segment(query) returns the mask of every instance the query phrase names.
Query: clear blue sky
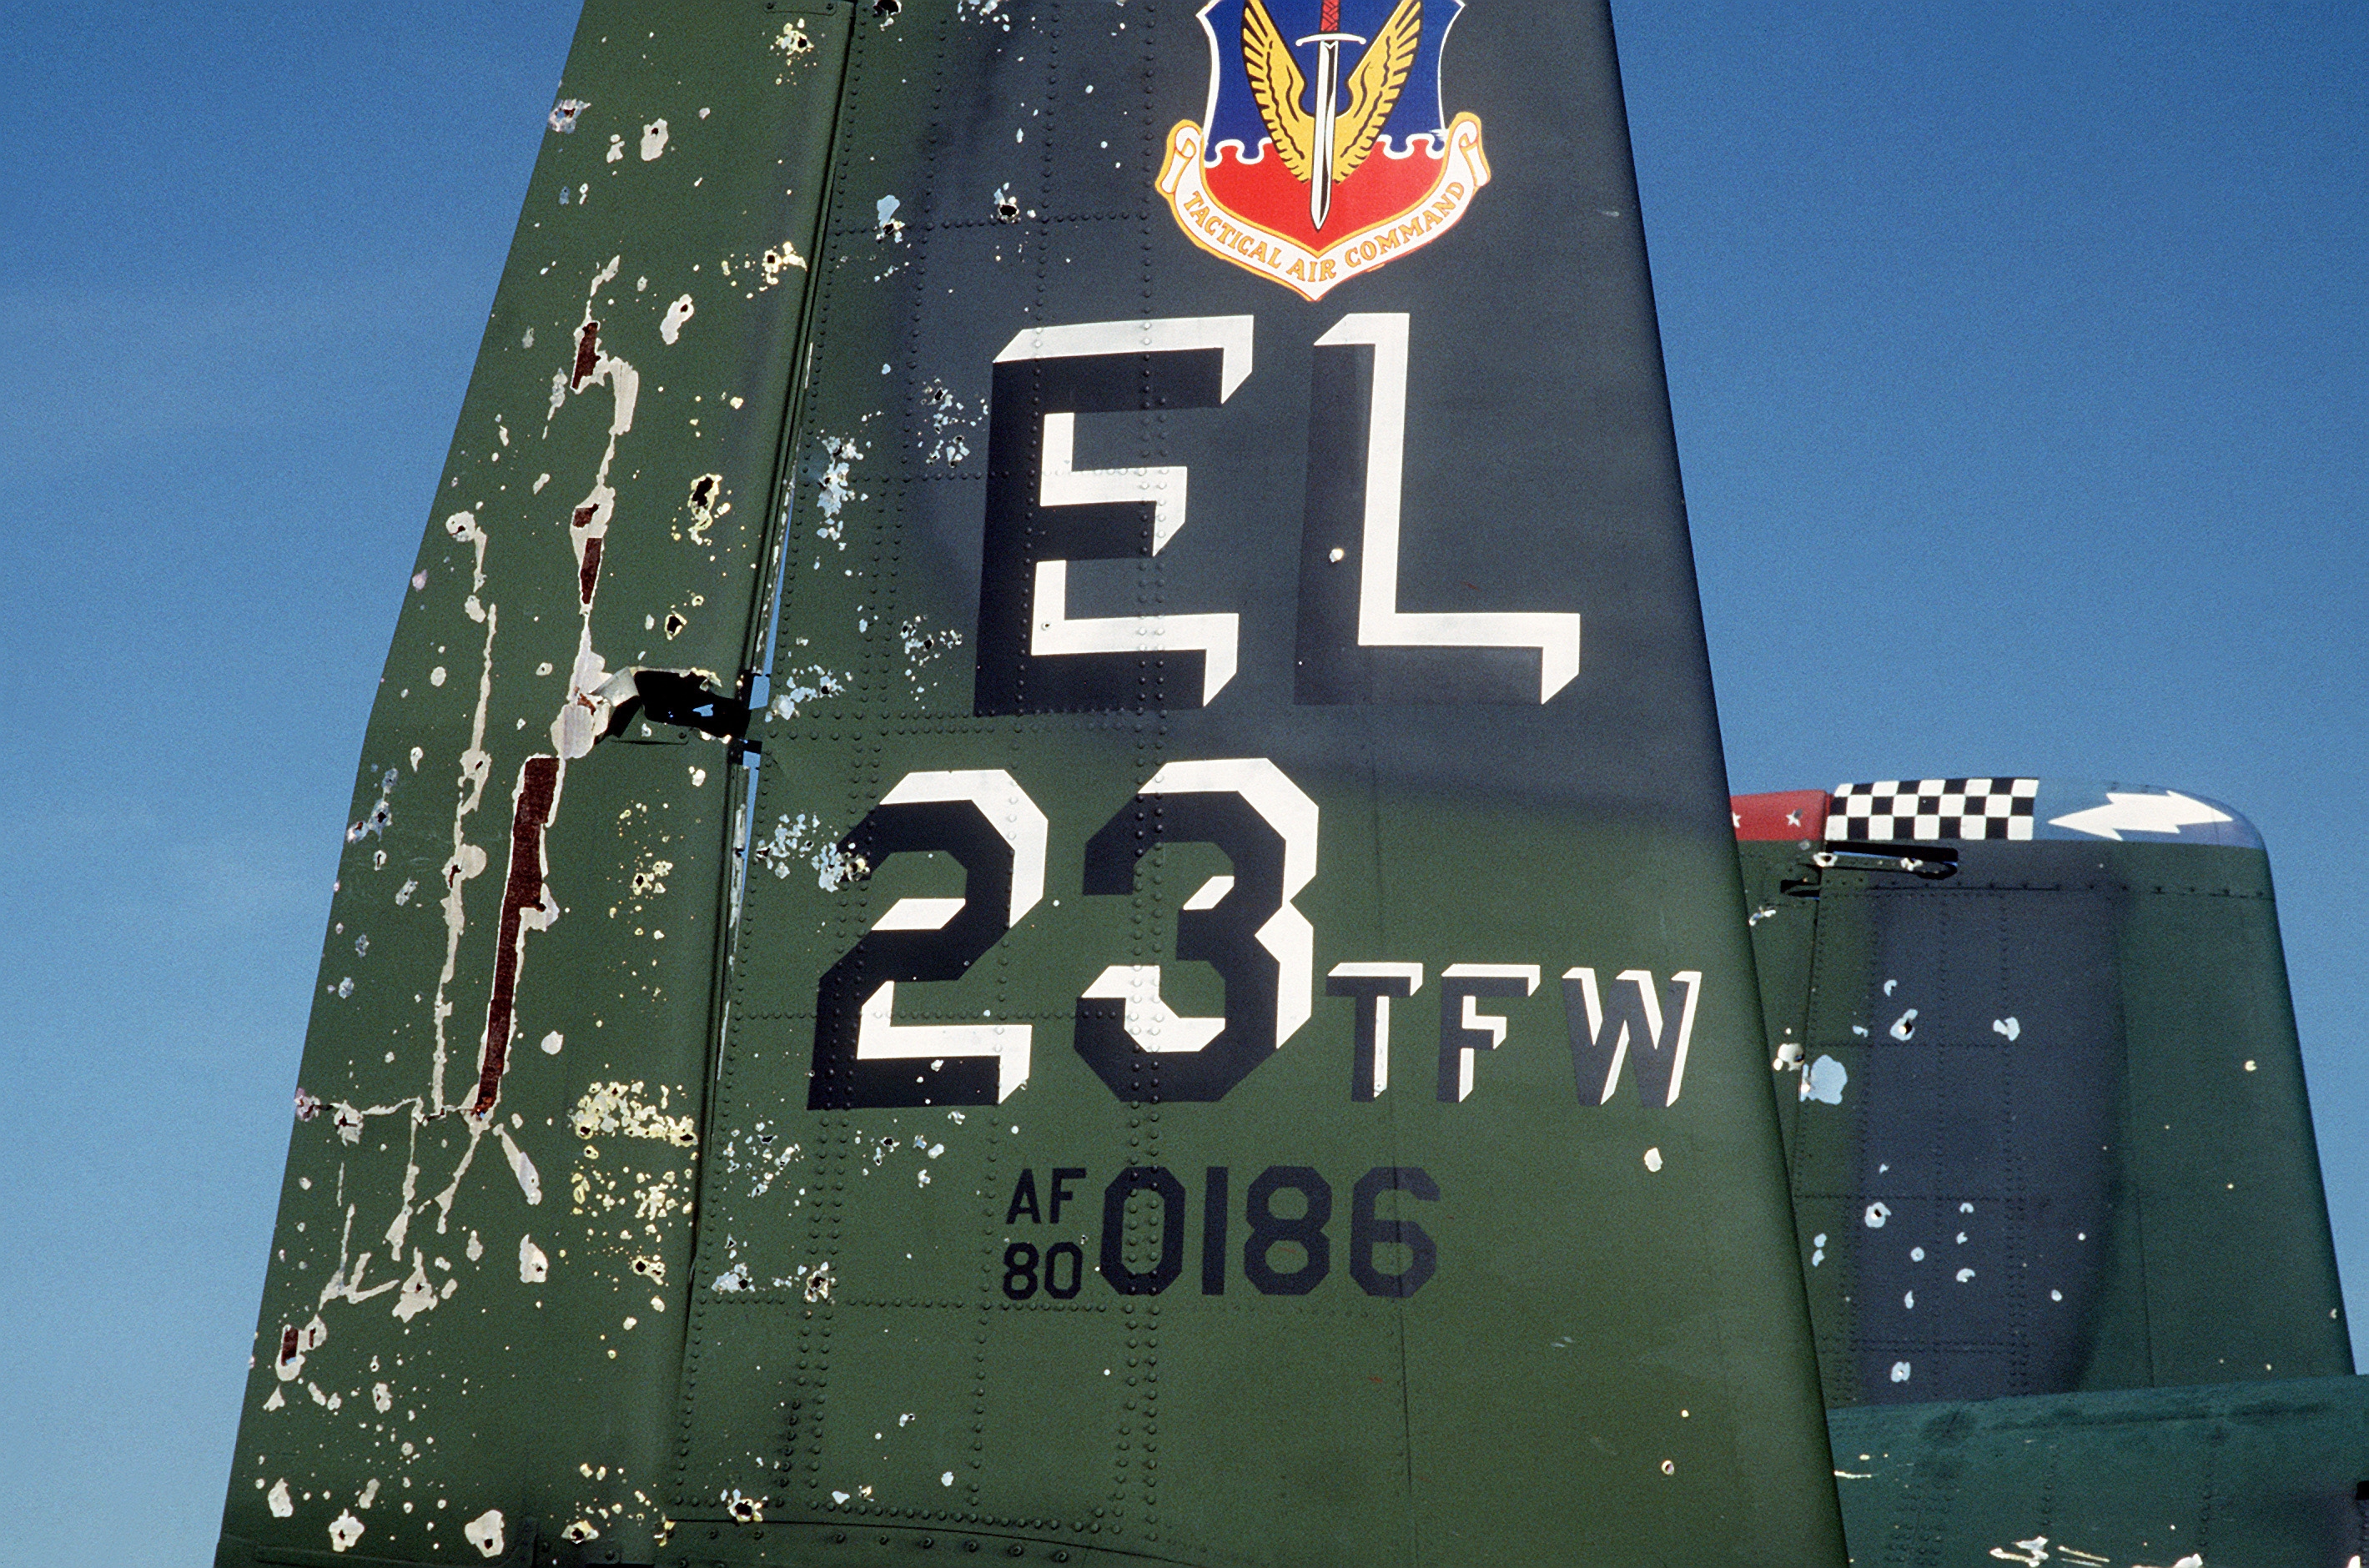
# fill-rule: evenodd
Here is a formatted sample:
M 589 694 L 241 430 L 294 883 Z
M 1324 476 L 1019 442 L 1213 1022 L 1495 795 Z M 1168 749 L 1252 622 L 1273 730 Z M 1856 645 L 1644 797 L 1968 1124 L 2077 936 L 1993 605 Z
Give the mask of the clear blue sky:
M 2353 1322 L 2369 1327 L 2369 944 L 2363 935 L 2369 648 L 2369 8 L 2354 4 L 1619 4 L 1630 105 L 1733 781 L 1743 791 L 1917 773 L 2020 773 L 2157 783 L 2226 800 L 2251 815 L 2270 843 Z M 0 796 L 20 846 L 1 943 L 10 1130 L 0 1152 L 0 1253 L 16 1282 L 0 1332 L 0 1559 L 155 1565 L 210 1562 L 335 857 L 369 703 L 574 21 L 565 2 L 269 8 L 234 0 L 210 6 L 64 5 L 12 17 L 0 78 L 14 128 L 0 173 L 1 680 L 15 695 Z

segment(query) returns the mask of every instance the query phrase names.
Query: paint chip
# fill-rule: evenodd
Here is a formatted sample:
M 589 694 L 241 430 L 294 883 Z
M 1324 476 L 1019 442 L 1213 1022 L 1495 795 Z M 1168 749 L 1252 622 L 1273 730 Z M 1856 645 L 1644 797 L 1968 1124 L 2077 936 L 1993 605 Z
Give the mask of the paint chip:
M 1657 1146 L 1646 1150 L 1642 1158 L 1645 1168 L 1651 1173 L 1658 1173 L 1662 1170 L 1664 1162 L 1662 1153 Z
M 464 1525 L 464 1538 L 485 1557 L 489 1559 L 499 1556 L 505 1549 L 505 1520 L 500 1509 L 494 1508 Z
M 1799 1098 L 1836 1105 L 1840 1104 L 1848 1081 L 1848 1072 L 1839 1061 L 1828 1055 L 1821 1055 L 1804 1071 L 1799 1084 Z

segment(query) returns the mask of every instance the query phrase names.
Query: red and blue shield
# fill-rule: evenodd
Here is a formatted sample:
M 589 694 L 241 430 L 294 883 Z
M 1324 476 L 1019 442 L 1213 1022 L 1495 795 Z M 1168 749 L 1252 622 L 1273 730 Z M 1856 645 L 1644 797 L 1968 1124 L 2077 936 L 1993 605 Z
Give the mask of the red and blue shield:
M 1174 126 L 1159 186 L 1188 236 L 1202 248 L 1315 300 L 1346 279 L 1430 242 L 1457 222 L 1489 175 L 1478 117 L 1445 110 L 1440 78 L 1442 51 L 1464 0 L 1210 0 L 1198 14 L 1211 49 L 1211 83 L 1205 119 Z

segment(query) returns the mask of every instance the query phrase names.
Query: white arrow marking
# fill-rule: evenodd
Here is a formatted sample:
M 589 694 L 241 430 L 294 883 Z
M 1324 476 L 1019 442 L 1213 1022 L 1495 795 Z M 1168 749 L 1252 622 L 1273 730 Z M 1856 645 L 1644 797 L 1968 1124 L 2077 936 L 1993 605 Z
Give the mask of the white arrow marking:
M 2232 821 L 2230 815 L 2175 791 L 2156 795 L 2109 791 L 2108 804 L 2049 819 L 2051 824 L 2121 842 L 2124 831 L 2176 834 L 2185 826 Z

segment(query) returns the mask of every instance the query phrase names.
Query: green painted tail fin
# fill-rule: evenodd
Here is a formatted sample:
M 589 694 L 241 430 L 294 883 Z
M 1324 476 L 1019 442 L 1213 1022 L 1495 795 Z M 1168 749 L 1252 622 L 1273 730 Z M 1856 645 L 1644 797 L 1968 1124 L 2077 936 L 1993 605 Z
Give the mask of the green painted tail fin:
M 225 1561 L 879 1562 L 944 1550 L 1061 1563 L 1841 1562 L 1841 1545 L 1606 6 L 1413 0 L 656 6 L 593 0 L 578 36 L 374 717 L 314 1026 L 223 1548 Z

